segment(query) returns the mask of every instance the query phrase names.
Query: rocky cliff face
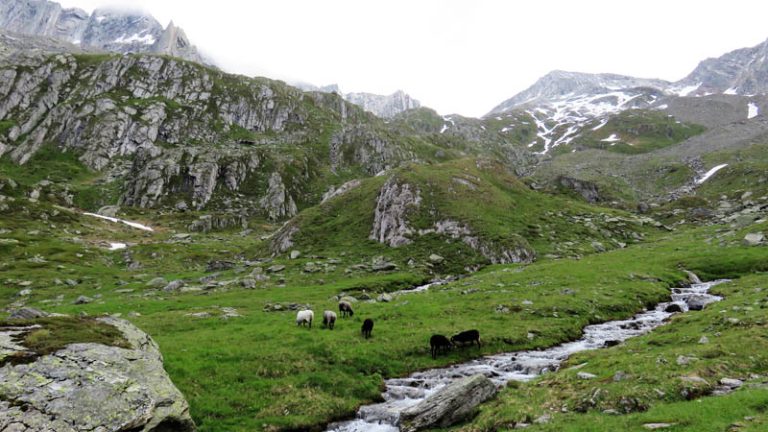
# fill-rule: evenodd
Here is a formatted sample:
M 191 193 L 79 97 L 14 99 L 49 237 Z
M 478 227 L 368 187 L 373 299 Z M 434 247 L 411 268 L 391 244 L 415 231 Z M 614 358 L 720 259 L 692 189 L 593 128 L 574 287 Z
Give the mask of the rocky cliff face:
M 0 156 L 10 157 L 15 163 L 25 164 L 45 145 L 76 153 L 84 164 L 123 182 L 120 203 L 139 207 L 177 206 L 200 209 L 214 203 L 230 209 L 261 209 L 271 218 L 281 218 L 293 216 L 301 202 L 319 202 L 321 196 L 307 196 L 306 189 L 328 167 L 335 172 L 352 169 L 372 175 L 413 156 L 393 139 L 371 116 L 331 94 L 307 94 L 279 82 L 230 75 L 189 62 L 154 56 L 81 56 L 62 54 L 51 57 L 42 56 L 25 64 L 0 67 L 0 120 L 5 127 L 0 131 Z
M 333 84 L 322 86 L 316 86 L 312 84 L 301 82 L 291 84 L 305 91 L 333 93 L 341 95 L 345 100 L 361 107 L 365 110 L 378 116 L 384 118 L 391 118 L 405 111 L 421 107 L 420 102 L 401 90 L 399 90 L 390 95 L 381 95 L 363 92 L 355 92 L 345 93 L 341 92 L 338 84 Z
M 407 183 L 401 183 L 393 176 L 384 184 L 379 193 L 375 210 L 373 226 L 369 238 L 393 247 L 401 246 L 411 243 L 410 236 L 415 232 L 408 224 L 408 213 L 417 210 L 421 202 L 421 198 L 419 189 Z
M 186 400 L 167 375 L 163 367 L 163 359 L 156 343 L 146 334 L 125 320 L 104 317 L 102 321 L 118 328 L 123 334 L 130 347 L 124 348 L 93 343 L 75 343 L 48 355 L 40 356 L 31 363 L 21 364 L 5 363 L 0 369 L 0 431 L 41 432 L 47 431 L 70 432 L 89 430 L 140 431 L 144 432 L 170 430 L 188 432 L 196 430 Z M 25 331 L 23 326 L 15 330 L 0 332 L 0 337 L 9 334 L 16 338 Z M 11 354 L 26 347 L 17 344 L 2 354 Z
M 699 63 L 692 73 L 676 84 L 679 88 L 687 88 L 691 95 L 717 94 L 722 93 L 740 95 L 751 95 L 768 93 L 768 40 L 753 47 L 734 50 L 719 57 L 707 59 Z
M 64 9 L 57 3 L 46 0 L 5 0 L 0 5 L 0 29 L 27 35 L 52 37 L 86 48 L 122 53 L 153 53 L 170 55 L 197 62 L 204 62 L 203 58 L 187 38 L 183 31 L 171 23 L 165 28 L 153 17 L 139 12 L 135 12 L 101 9 L 95 10 L 91 15 L 80 9 Z
M 421 106 L 420 102 L 412 98 L 407 94 L 399 90 L 394 93 L 386 96 L 367 93 L 348 93 L 343 96 L 348 101 L 362 107 L 365 110 L 375 114 L 380 117 L 390 118 L 404 111 L 417 108 Z

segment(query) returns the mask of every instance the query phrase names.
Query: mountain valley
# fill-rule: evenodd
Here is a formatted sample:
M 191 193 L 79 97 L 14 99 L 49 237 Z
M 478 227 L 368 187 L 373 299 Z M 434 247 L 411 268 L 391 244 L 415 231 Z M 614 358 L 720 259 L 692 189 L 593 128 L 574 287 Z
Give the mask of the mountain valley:
M 604 348 L 574 353 L 555 368 L 542 367 L 493 391 L 498 393 L 451 424 L 452 430 L 611 431 L 619 430 L 762 431 L 768 424 L 768 358 L 765 335 L 768 285 L 768 84 L 765 43 L 702 61 L 691 74 L 677 82 L 614 75 L 554 71 L 479 118 L 440 114 L 401 91 L 387 97 L 232 74 L 208 62 L 180 29 L 139 13 L 97 10 L 90 13 L 41 0 L 13 0 L 0 4 L 0 360 L 0 431 L 89 430 L 144 431 L 321 430 L 395 394 L 385 392 L 385 381 L 497 354 L 542 350 L 580 339 L 585 326 L 628 319 L 668 301 L 682 286 L 727 278 L 710 289 L 721 300 L 711 304 L 675 303 L 663 325 L 625 341 L 606 341 Z M 479 329 L 482 342 L 430 356 L 430 336 Z M 340 301 L 350 303 L 355 315 L 336 318 L 334 330 L 323 328 L 323 311 L 336 311 Z M 311 328 L 297 325 L 297 311 L 314 310 Z M 375 323 L 370 339 L 359 333 L 366 317 Z M 391 419 L 366 428 L 391 427 Z

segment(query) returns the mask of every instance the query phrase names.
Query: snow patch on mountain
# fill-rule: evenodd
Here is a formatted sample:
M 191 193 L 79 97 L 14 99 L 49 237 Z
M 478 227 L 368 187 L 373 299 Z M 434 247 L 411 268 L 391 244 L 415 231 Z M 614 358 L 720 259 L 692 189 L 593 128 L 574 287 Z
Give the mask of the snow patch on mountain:
M 145 34 L 141 37 L 141 33 L 137 33 L 128 37 L 124 34 L 114 41 L 114 43 L 122 44 L 141 43 L 147 45 L 153 45 L 156 41 L 155 37 L 151 34 Z
M 717 172 L 722 169 L 728 166 L 728 164 L 722 164 L 714 167 L 708 171 L 700 178 L 695 181 L 696 184 L 701 184 L 703 183 L 711 177 Z
M 749 103 L 748 104 L 748 114 L 747 118 L 750 119 L 759 115 L 759 109 L 757 105 L 751 102 Z

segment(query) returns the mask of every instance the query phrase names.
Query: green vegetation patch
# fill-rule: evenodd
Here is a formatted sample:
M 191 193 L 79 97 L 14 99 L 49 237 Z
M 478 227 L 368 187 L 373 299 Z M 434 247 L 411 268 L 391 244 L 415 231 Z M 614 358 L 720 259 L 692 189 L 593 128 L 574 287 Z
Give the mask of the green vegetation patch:
M 25 320 L 0 321 L 0 329 L 7 327 L 16 327 L 37 326 L 41 327 L 25 333 L 19 343 L 30 351 L 32 355 L 26 354 L 21 357 L 10 357 L 0 360 L 3 363 L 13 363 L 33 361 L 37 357 L 53 353 L 73 343 L 94 343 L 125 348 L 130 348 L 122 333 L 116 327 L 100 322 L 94 318 L 79 318 L 63 316 L 61 317 L 49 317 Z
M 704 132 L 705 128 L 699 125 L 682 123 L 660 111 L 648 110 L 627 110 L 611 117 L 605 125 L 597 130 L 592 130 L 598 123 L 591 127 L 586 127 L 583 133 L 571 144 L 591 148 L 601 149 L 609 151 L 626 154 L 636 154 L 645 153 L 679 143 L 686 139 Z M 604 141 L 614 136 L 617 140 Z

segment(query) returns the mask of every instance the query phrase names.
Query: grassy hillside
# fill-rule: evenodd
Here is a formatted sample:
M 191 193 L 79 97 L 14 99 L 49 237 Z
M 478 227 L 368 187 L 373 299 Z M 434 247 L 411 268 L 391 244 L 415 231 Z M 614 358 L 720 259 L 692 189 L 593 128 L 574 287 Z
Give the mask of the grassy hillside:
M 702 126 L 693 124 L 682 123 L 661 111 L 647 110 L 629 110 L 610 116 L 606 121 L 595 121 L 583 129 L 582 133 L 571 143 L 573 147 L 595 148 L 623 154 L 637 154 L 649 152 L 676 144 L 701 133 L 706 129 Z
M 648 232 L 656 229 L 648 224 L 653 221 L 618 211 L 590 206 L 573 199 L 543 194 L 531 190 L 501 165 L 483 160 L 466 159 L 435 165 L 413 165 L 382 176 L 362 181 L 359 186 L 320 205 L 306 210 L 291 221 L 284 231 L 298 229 L 292 237 L 294 249 L 313 254 L 331 254 L 345 251 L 363 256 L 385 254 L 406 261 L 411 258 L 418 262 L 425 261 L 433 252 L 446 258 L 443 271 L 461 272 L 462 268 L 487 263 L 488 259 L 461 239 L 434 231 L 438 222 L 453 221 L 467 229 L 482 242 L 496 248 L 525 248 L 540 256 L 577 256 L 594 252 L 596 247 L 615 248 L 638 241 Z M 406 184 L 419 191 L 420 204 L 408 208 L 406 218 L 412 233 L 408 235 L 411 243 L 393 249 L 370 239 L 378 195 L 390 178 L 401 184 Z
M 159 342 L 171 377 L 190 401 L 193 416 L 203 432 L 307 427 L 351 415 L 358 405 L 377 400 L 382 379 L 471 358 L 479 354 L 550 346 L 577 337 L 585 324 L 627 316 L 668 296 L 668 288 L 683 278 L 682 268 L 692 269 L 706 278 L 741 275 L 766 270 L 765 248 L 741 246 L 740 232 L 728 233 L 721 247 L 712 247 L 712 238 L 724 235 L 715 228 L 669 233 L 639 223 L 640 218 L 560 197 L 546 196 L 528 189 L 497 164 L 465 160 L 445 164 L 417 166 L 389 173 L 399 181 L 417 186 L 423 201 L 407 218 L 416 231 L 449 217 L 467 225 L 484 240 L 526 242 L 541 258 L 535 264 L 495 266 L 425 293 L 396 295 L 391 301 L 375 301 L 381 293 L 424 283 L 433 274 L 464 273 L 466 266 L 488 262 L 464 243 L 433 234 L 414 237 L 412 244 L 393 249 L 368 239 L 378 192 L 389 176 L 375 177 L 322 205 L 305 210 L 293 223 L 300 228 L 295 247 L 302 255 L 290 260 L 287 252 L 271 258 L 268 235 L 279 227 L 264 220 L 250 219 L 250 231 L 231 229 L 209 234 L 182 235 L 197 213 L 173 214 L 128 208 L 124 216 L 156 228 L 154 232 L 145 232 L 82 215 L 43 199 L 31 203 L 26 196 L 39 178 L 23 178 L 13 199 L 0 214 L 0 252 L 3 256 L 0 299 L 6 307 L 23 304 L 72 315 L 120 314 L 150 333 Z M 346 294 L 357 297 L 355 318 L 340 320 L 335 331 L 296 328 L 291 304 L 312 306 L 318 319 L 324 309 L 335 309 L 337 296 Z M 435 332 L 449 334 L 468 328 L 480 328 L 485 344 L 481 350 L 459 350 L 433 361 L 428 354 L 428 337 Z M 372 340 L 359 338 L 360 323 L 368 316 L 376 321 Z M 378 255 L 398 266 L 377 272 L 372 269 Z M 644 235 L 646 242 L 629 241 L 623 250 L 618 244 L 630 232 Z M 518 415 L 512 400 L 501 409 L 500 419 Z M 108 242 L 128 242 L 128 250 L 108 251 Z M 175 279 L 185 282 L 181 289 L 164 290 L 164 284 Z M 74 186 L 88 180 L 77 173 L 66 177 Z M 444 263 L 434 263 L 428 258 L 433 252 L 444 256 Z M 599 240 L 610 252 L 598 253 L 592 242 Z M 89 304 L 73 304 L 81 294 L 93 299 Z M 57 347 L 56 333 L 40 344 Z

